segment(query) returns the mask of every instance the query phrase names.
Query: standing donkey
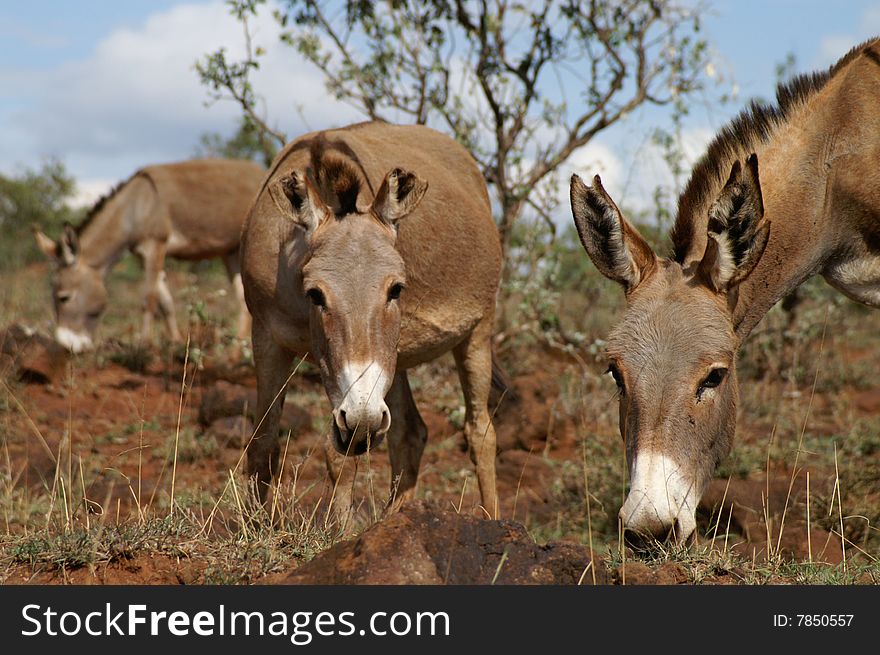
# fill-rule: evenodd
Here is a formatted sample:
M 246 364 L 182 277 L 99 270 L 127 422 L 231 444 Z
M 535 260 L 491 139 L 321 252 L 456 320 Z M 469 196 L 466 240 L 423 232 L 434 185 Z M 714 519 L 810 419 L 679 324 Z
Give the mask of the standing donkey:
M 697 165 L 679 201 L 678 214 L 671 234 L 674 250 L 671 259 L 660 258 L 621 213 L 595 176 L 591 187 L 573 175 L 571 186 L 572 211 L 582 244 L 599 271 L 622 285 L 628 302 L 624 316 L 608 338 L 609 371 L 619 388 L 620 424 L 630 470 L 631 488 L 619 515 L 625 528 L 651 537 L 687 540 L 695 529 L 695 509 L 718 463 L 729 453 L 734 435 L 738 394 L 735 361 L 737 351 L 750 332 L 775 303 L 816 273 L 851 299 L 880 307 L 880 39 L 857 46 L 827 72 L 800 77 L 778 88 L 776 108 L 754 103 L 719 133 Z
M 496 438 L 487 407 L 492 373 L 491 333 L 501 265 L 501 250 L 484 180 L 469 153 L 452 139 L 424 126 L 402 126 L 373 122 L 301 136 L 279 153 L 246 222 L 242 238 L 242 269 L 245 297 L 253 318 L 252 336 L 258 388 L 257 429 L 248 449 L 248 471 L 265 503 L 273 476 L 278 474 L 278 424 L 295 356 L 307 354 L 318 365 L 332 408 L 332 449 L 326 448 L 331 477 L 338 479 L 341 455 L 360 455 L 387 436 L 392 469 L 393 507 L 413 496 L 427 433 L 410 390 L 406 370 L 452 350 L 466 401 L 465 434 L 476 469 L 483 508 L 491 518 L 497 515 L 495 476 Z
M 35 228 L 35 238 L 40 249 L 57 264 L 53 279 L 53 299 L 57 323 L 56 339 L 70 351 L 79 352 L 92 348 L 100 318 L 107 306 L 106 276 L 112 266 L 130 249 L 141 261 L 145 275 L 142 338 L 147 341 L 151 336 L 152 316 L 158 312 L 164 317 L 170 339 L 182 340 L 164 270 L 165 256 L 193 260 L 222 257 L 240 305 L 237 335 L 240 340 L 248 336 L 250 319 L 243 297 L 238 252 L 241 228 L 251 202 L 258 191 L 266 171 L 256 163 L 243 160 L 204 159 L 144 167 L 100 200 L 77 228 L 67 224 L 57 242 Z

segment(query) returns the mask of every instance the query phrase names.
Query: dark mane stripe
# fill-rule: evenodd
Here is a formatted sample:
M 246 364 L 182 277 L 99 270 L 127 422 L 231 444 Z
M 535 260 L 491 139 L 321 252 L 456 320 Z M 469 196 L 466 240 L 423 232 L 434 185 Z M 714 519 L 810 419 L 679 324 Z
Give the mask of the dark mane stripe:
M 100 197 L 88 211 L 85 217 L 75 228 L 77 235 L 82 234 L 85 229 L 90 225 L 93 220 L 103 209 L 106 205 L 136 174 L 117 184 L 108 192 Z
M 821 90 L 835 75 L 863 52 L 876 57 L 875 53 L 867 48 L 878 39 L 870 39 L 856 46 L 828 70 L 800 75 L 776 88 L 776 106 L 752 101 L 749 106 L 722 128 L 709 145 L 706 152 L 695 165 L 692 174 L 679 199 L 677 217 L 670 234 L 673 245 L 673 260 L 683 263 L 693 241 L 694 231 L 701 225 L 694 214 L 710 200 L 709 195 L 715 193 L 726 178 L 733 159 L 738 158 L 758 144 L 765 143 L 769 140 L 776 128 L 790 118 L 792 111 Z

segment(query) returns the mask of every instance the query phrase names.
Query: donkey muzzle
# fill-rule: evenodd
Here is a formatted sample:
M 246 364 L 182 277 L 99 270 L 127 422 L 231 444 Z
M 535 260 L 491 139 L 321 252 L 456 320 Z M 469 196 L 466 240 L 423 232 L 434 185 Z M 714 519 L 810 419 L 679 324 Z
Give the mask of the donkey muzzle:
M 75 354 L 91 350 L 94 346 L 91 336 L 84 332 L 79 332 L 63 326 L 58 326 L 55 331 L 55 338 L 57 342 L 69 351 Z
M 648 451 L 637 453 L 634 463 L 631 488 L 619 515 L 628 540 L 635 545 L 647 544 L 652 541 L 672 541 L 683 543 L 689 539 L 696 528 L 695 511 L 699 496 L 695 485 L 672 459 L 660 453 Z
M 390 410 L 384 400 L 393 376 L 386 371 L 384 367 L 374 361 L 362 362 L 349 362 L 342 369 L 336 382 L 339 389 L 344 391 L 342 397 L 333 411 L 334 422 L 333 437 L 335 447 L 341 454 L 358 455 L 379 444 L 383 436 L 389 429 L 391 422 Z
M 354 412 L 341 409 L 334 410 L 333 435 L 333 445 L 338 452 L 345 455 L 360 455 L 381 443 L 391 424 L 390 410 L 383 401 L 377 411 L 369 411 Z

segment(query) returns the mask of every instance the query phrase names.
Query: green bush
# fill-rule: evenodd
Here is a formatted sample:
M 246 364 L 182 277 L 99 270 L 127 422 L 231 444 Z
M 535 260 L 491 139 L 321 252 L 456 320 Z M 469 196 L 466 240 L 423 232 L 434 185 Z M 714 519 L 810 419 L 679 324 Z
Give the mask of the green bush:
M 31 233 L 34 224 L 51 236 L 56 237 L 65 221 L 75 223 L 81 218 L 82 212 L 71 208 L 67 203 L 75 191 L 75 182 L 62 163 L 56 160 L 50 160 L 45 162 L 39 170 L 25 169 L 23 173 L 15 177 L 0 176 L 0 270 L 13 270 L 27 263 L 41 259 L 42 255 L 37 248 Z

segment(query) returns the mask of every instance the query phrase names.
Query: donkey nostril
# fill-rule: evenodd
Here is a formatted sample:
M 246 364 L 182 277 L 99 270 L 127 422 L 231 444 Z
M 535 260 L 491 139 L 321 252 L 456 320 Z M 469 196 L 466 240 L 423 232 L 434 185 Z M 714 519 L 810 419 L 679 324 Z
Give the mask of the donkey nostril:
M 340 408 L 335 414 L 334 417 L 336 425 L 340 430 L 344 432 L 348 432 L 349 430 L 346 419 L 346 412 Z
M 382 410 L 382 415 L 380 425 L 378 432 L 380 434 L 384 433 L 390 428 L 391 422 L 390 411 L 386 408 Z

